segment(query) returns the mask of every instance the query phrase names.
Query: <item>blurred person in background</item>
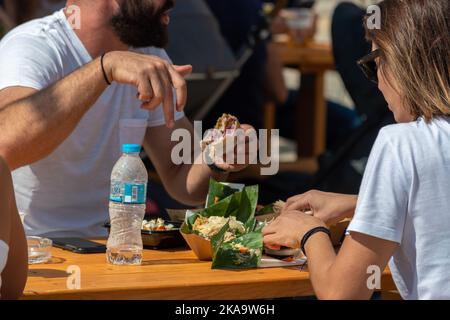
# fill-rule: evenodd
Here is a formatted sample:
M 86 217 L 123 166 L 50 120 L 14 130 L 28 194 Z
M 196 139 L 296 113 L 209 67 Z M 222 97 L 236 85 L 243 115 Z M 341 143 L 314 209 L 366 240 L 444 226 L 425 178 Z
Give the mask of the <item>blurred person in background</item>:
M 344 193 L 358 193 L 369 155 L 380 129 L 385 126 L 394 123 L 394 118 L 388 109 L 385 99 L 374 83 L 366 78 L 363 72 L 356 63 L 359 58 L 370 52 L 371 48 L 365 37 L 363 21 L 367 11 L 360 0 L 359 5 L 348 2 L 340 2 L 333 12 L 331 30 L 333 52 L 336 68 L 354 104 L 354 110 L 339 108 L 329 108 L 328 121 L 339 120 L 333 123 L 329 123 L 329 127 L 333 126 L 337 130 L 341 130 L 345 135 L 335 135 L 341 139 L 337 139 L 319 159 L 320 171 L 317 175 L 313 187 L 328 191 Z M 370 3 L 375 3 L 379 1 L 365 1 L 366 8 Z M 332 117 L 337 111 L 340 117 Z M 348 117 L 342 117 L 346 112 Z
M 266 98 L 265 93 L 278 102 L 284 102 L 287 94 L 283 79 L 281 75 L 281 64 L 272 59 L 277 59 L 268 48 L 268 42 L 264 40 L 257 42 L 253 49 L 253 53 L 251 57 L 243 67 L 240 76 L 234 82 L 207 117 L 205 121 L 207 127 L 213 125 L 218 116 L 227 110 L 243 121 L 257 128 L 263 128 L 263 106 Z M 222 34 L 236 55 L 238 55 L 243 47 L 249 45 L 248 40 L 256 30 L 260 30 L 268 27 L 264 14 L 261 0 L 205 0 L 218 20 Z
M 170 41 L 165 49 L 175 65 L 192 65 L 195 79 L 195 75 L 201 75 L 206 77 L 200 80 L 187 79 L 189 98 L 185 111 L 187 116 L 194 120 L 201 120 L 194 117 L 198 111 L 203 109 L 205 101 L 216 91 L 219 83 L 223 83 L 223 79 L 219 80 L 210 79 L 216 73 L 225 73 L 236 70 L 236 58 L 222 34 L 216 18 L 204 0 L 183 0 L 177 2 L 171 13 L 171 22 L 168 28 L 169 37 Z M 150 179 L 148 183 L 148 191 L 147 214 L 159 216 L 170 221 L 166 208 L 175 209 L 187 209 L 186 204 L 180 203 L 171 197 L 157 179 Z M 149 159 L 145 157 L 145 163 L 148 169 L 154 172 L 154 168 Z M 207 126 L 203 126 L 203 130 L 207 130 Z
M 358 59 L 371 51 L 370 43 L 366 42 L 364 27 L 362 22 L 366 13 L 365 9 L 351 2 L 341 2 L 335 9 L 332 20 L 332 36 L 333 52 L 335 59 L 337 69 L 344 83 L 346 88 L 355 104 L 355 108 L 360 116 L 365 119 L 375 116 L 383 115 L 387 113 L 386 102 L 382 94 L 374 83 L 368 81 L 356 63 Z M 379 1 L 372 1 L 375 3 Z
M 48 15 L 64 7 L 66 0 L 0 0 L 0 37 L 5 34 L 14 27 L 27 21 Z
M 7 1 L 11 1 L 12 3 L 10 6 L 11 10 L 14 20 L 17 25 L 21 24 L 30 20 L 43 17 L 53 13 L 58 10 L 64 7 L 66 2 L 65 0 L 4 0 Z
M 302 46 L 313 40 L 317 30 L 318 16 L 314 11 L 315 0 L 273 0 L 274 6 L 272 17 L 272 34 L 289 34 L 296 46 Z M 332 101 L 327 101 L 327 150 L 333 150 L 355 130 L 361 123 L 359 116 L 355 111 Z M 290 90 L 287 101 L 277 107 L 277 123 L 276 127 L 280 129 L 280 135 L 289 138 L 295 138 L 295 130 L 296 120 L 293 114 L 299 97 L 298 90 Z M 293 13 L 299 10 L 311 10 L 312 18 L 309 27 L 303 28 L 293 28 L 289 26 L 289 22 L 292 18 Z
M 0 38 L 10 30 L 16 25 L 14 18 L 11 13 L 11 4 L 13 4 L 14 3 L 10 0 L 0 0 Z

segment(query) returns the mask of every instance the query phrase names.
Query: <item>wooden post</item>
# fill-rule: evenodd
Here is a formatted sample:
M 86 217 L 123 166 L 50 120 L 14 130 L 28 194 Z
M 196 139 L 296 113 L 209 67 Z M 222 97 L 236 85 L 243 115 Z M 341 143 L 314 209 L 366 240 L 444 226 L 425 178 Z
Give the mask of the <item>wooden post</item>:
M 316 157 L 323 153 L 326 149 L 326 103 L 324 95 L 324 71 L 312 73 L 302 73 L 301 80 L 301 85 L 295 115 L 296 113 L 296 133 L 298 144 L 298 153 L 299 157 Z

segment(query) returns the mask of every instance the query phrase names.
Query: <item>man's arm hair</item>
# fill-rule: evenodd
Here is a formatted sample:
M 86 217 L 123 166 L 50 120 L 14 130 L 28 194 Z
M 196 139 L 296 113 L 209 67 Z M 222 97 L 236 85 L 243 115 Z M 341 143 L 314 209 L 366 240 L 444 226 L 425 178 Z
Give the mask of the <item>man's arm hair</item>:
M 106 77 L 111 82 L 132 85 L 138 90 L 138 99 L 142 101 L 142 109 L 154 110 L 162 104 L 165 120 L 168 127 L 173 126 L 174 110 L 173 89 L 175 89 L 177 110 L 182 111 L 186 103 L 187 93 L 184 77 L 193 71 L 191 66 L 173 66 L 167 61 L 159 57 L 134 53 L 126 51 L 114 51 L 107 54 L 104 58 L 105 76 L 102 71 L 100 58 L 95 59 L 44 90 L 36 92 L 28 88 L 11 87 L 0 91 L 0 126 L 2 130 L 0 137 L 0 151 L 12 170 L 37 161 L 45 157 L 55 150 L 73 131 L 86 112 L 95 103 L 107 86 Z

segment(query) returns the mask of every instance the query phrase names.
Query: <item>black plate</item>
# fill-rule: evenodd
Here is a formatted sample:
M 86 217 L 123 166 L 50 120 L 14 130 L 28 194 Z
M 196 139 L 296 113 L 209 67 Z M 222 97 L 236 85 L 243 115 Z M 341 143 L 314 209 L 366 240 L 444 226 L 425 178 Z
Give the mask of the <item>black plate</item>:
M 165 221 L 166 224 L 170 224 L 174 225 L 174 229 L 166 231 L 157 231 L 141 230 L 143 245 L 145 248 L 154 249 L 165 249 L 172 248 L 183 247 L 187 245 L 185 241 L 180 232 L 180 228 L 182 223 L 178 222 Z M 104 227 L 110 230 L 110 222 L 105 222 Z

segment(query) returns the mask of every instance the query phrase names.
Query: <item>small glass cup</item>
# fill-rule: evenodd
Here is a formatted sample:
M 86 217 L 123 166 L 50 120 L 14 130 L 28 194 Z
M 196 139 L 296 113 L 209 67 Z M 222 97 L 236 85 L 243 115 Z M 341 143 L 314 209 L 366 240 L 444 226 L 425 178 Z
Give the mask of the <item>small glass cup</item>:
M 28 250 L 28 264 L 37 264 L 46 263 L 50 260 L 52 256 L 51 252 L 52 244 L 52 240 L 45 238 L 38 237 L 34 236 L 27 236 Z
M 289 29 L 291 40 L 291 46 L 301 45 L 308 41 L 314 26 L 315 21 L 314 14 L 313 10 L 309 9 L 301 8 L 293 8 L 289 9 L 283 9 L 283 15 L 286 20 L 286 23 Z

